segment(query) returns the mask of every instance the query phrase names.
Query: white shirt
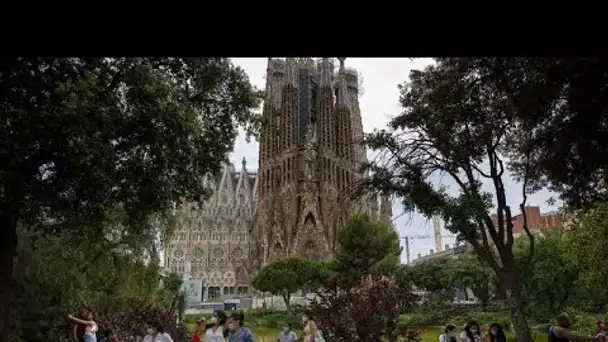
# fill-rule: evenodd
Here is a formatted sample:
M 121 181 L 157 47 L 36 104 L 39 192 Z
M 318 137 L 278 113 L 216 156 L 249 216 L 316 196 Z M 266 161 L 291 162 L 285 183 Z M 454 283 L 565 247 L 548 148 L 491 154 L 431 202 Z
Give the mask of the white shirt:
M 204 336 L 203 341 L 204 342 L 224 342 L 223 330 L 221 326 L 220 326 L 216 329 L 215 333 L 212 328 L 207 329 Z
M 174 342 L 173 340 L 168 333 L 158 333 L 154 338 L 150 335 L 146 335 L 143 340 L 142 342 Z
M 461 341 L 466 342 L 482 342 L 483 340 L 483 335 L 480 333 L 479 335 L 475 335 L 475 337 L 474 341 L 471 341 L 468 336 L 466 332 L 466 331 L 463 330 L 460 335 Z

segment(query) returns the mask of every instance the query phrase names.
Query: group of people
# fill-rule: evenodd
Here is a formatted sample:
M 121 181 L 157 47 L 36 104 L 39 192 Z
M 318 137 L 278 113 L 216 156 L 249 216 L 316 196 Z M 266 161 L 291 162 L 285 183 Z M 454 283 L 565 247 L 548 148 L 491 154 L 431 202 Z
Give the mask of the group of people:
M 215 311 L 208 323 L 204 317 L 199 320 L 191 335 L 191 342 L 231 342 L 254 342 L 253 334 L 248 328 L 244 326 L 244 315 L 242 311 L 236 311 L 229 317 L 222 311 Z M 304 337 L 304 342 L 325 342 L 320 331 L 317 327 L 315 322 L 309 314 L 302 317 Z M 277 337 L 277 342 L 295 342 L 299 340 L 297 334 L 293 331 L 291 323 L 285 323 L 284 327 Z
M 506 336 L 503 328 L 500 324 L 496 323 L 491 324 L 486 334 L 484 334 L 480 328 L 480 325 L 475 321 L 470 321 L 461 331 L 459 335 L 458 334 L 454 325 L 448 325 L 444 330 L 444 334 L 441 335 L 439 341 L 442 342 L 458 342 L 457 336 L 460 337 L 460 342 L 506 342 Z
M 75 323 L 73 330 L 73 335 L 75 342 L 97 342 L 97 335 L 99 328 L 95 321 L 91 311 L 86 310 L 80 315 L 81 319 L 68 314 L 68 319 Z M 143 342 L 173 342 L 173 340 L 169 334 L 165 331 L 160 323 L 156 322 L 148 322 L 145 336 L 142 338 L 138 338 Z M 119 342 L 117 333 L 111 330 L 105 330 L 102 337 L 99 342 Z
M 219 310 L 214 312 L 208 324 L 204 316 L 200 319 L 191 335 L 191 342 L 224 342 L 226 338 L 231 342 L 253 342 L 253 334 L 248 328 L 244 326 L 244 315 L 242 311 L 235 311 L 228 318 L 224 312 L 224 311 Z
M 598 334 L 594 336 L 577 335 L 571 331 L 571 320 L 567 314 L 563 313 L 557 317 L 557 325 L 552 326 L 548 333 L 548 342 L 590 341 L 595 342 L 608 342 L 608 328 L 604 322 L 598 322 Z M 500 324 L 496 323 L 491 324 L 486 335 L 481 331 L 480 326 L 476 321 L 470 321 L 459 334 L 460 342 L 506 342 L 506 336 L 503 328 Z M 456 327 L 453 325 L 449 325 L 444 329 L 444 334 L 440 336 L 439 342 L 458 342 Z

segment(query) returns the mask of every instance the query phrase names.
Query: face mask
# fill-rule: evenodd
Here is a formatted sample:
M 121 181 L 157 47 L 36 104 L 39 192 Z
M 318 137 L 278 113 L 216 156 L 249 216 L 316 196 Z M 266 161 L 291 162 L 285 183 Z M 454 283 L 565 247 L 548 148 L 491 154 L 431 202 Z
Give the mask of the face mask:
M 152 335 L 154 333 L 154 329 L 152 328 L 147 328 L 147 330 L 148 334 Z
M 229 329 L 234 329 L 234 324 L 232 323 L 231 322 L 228 326 Z
M 213 316 L 210 321 L 211 324 L 216 324 L 217 322 L 217 317 Z
M 289 327 L 284 327 L 283 330 L 286 334 L 289 330 Z

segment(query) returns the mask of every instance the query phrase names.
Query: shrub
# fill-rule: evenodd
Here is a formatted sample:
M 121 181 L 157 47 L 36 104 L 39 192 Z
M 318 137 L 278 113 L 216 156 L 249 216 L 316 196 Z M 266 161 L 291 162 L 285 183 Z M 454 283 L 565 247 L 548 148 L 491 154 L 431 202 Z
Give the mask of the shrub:
M 399 324 L 399 313 L 406 307 L 410 305 L 408 294 L 400 291 L 396 285 L 386 278 L 373 278 L 369 277 L 349 289 L 340 289 L 335 286 L 326 288 L 318 293 L 319 299 L 311 304 L 311 309 L 319 327 L 331 342 L 349 342 L 353 341 L 376 342 L 383 340 L 394 341 L 398 338 L 402 341 L 407 342 L 421 340 L 418 331 L 409 329 L 407 325 Z
M 128 312 L 114 312 L 98 308 L 90 308 L 95 318 L 94 319 L 98 325 L 101 332 L 110 329 L 116 332 L 121 340 L 128 342 L 135 341 L 138 336 L 140 337 L 145 335 L 146 322 L 155 321 L 161 324 L 167 333 L 169 333 L 175 342 L 185 342 L 189 340 L 189 334 L 183 326 L 177 324 L 177 312 L 166 309 L 149 305 L 140 307 L 137 306 L 132 310 Z

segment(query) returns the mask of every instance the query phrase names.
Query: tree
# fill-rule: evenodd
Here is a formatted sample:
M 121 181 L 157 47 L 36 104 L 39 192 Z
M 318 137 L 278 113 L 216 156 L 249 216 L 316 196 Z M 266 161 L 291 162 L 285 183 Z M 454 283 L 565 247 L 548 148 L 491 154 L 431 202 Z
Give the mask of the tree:
M 588 211 L 583 215 L 579 226 L 574 229 L 570 232 L 570 243 L 567 247 L 567 255 L 579 271 L 578 277 L 580 281 L 578 288 L 582 288 L 592 295 L 591 301 L 593 305 L 590 309 L 597 311 L 605 310 L 605 306 L 608 305 L 608 271 L 604 265 L 608 259 L 608 249 L 605 242 L 608 231 L 608 203 L 600 203 L 594 208 Z
M 249 125 L 260 102 L 260 93 L 252 88 L 244 72 L 225 58 L 129 58 L 5 58 L 0 61 L 0 158 L 5 161 L 0 167 L 0 279 L 10 279 L 13 271 L 13 258 L 17 244 L 17 226 L 40 223 L 45 232 L 60 228 L 76 231 L 85 223 L 102 220 L 117 207 L 124 211 L 130 222 L 127 226 L 132 233 L 149 229 L 149 215 L 162 213 L 184 200 L 198 201 L 208 195 L 203 177 L 219 172 L 220 165 L 232 148 L 238 125 Z M 13 290 L 8 280 L 0 283 L 0 342 L 8 341 L 11 301 Z
M 252 285 L 258 290 L 264 292 L 268 292 L 274 295 L 282 295 L 286 306 L 288 309 L 290 305 L 291 294 L 296 292 L 307 286 L 314 286 L 323 283 L 328 275 L 327 270 L 324 264 L 310 260 L 296 257 L 288 257 L 275 260 L 262 268 L 256 275 L 252 281 Z
M 446 267 L 447 263 L 447 260 L 438 259 L 440 260 L 431 260 L 413 264 L 401 265 L 396 274 L 396 279 L 399 284 L 405 284 L 410 283 L 421 289 L 426 290 L 438 296 L 440 300 L 451 299 L 453 298 L 453 287 Z
M 492 297 L 495 292 L 496 276 L 492 269 L 485 263 L 480 260 L 476 255 L 465 254 L 455 259 L 449 260 L 446 264 L 446 271 L 450 280 L 451 285 L 455 288 L 466 289 L 470 289 L 474 296 L 478 299 L 482 306 L 482 311 L 487 311 L 487 307 Z
M 135 257 L 139 248 L 146 248 L 146 241 L 126 240 L 126 244 L 112 248 L 104 241 L 89 239 L 97 228 L 83 229 L 85 235 L 74 236 L 69 230 L 52 234 L 43 234 L 36 229 L 21 228 L 19 232 L 19 243 L 16 254 L 14 279 L 16 291 L 15 302 L 13 309 L 16 322 L 13 337 L 13 341 L 31 341 L 45 337 L 52 340 L 57 336 L 68 335 L 65 324 L 65 312 L 77 313 L 78 309 L 88 306 L 107 312 L 123 312 L 155 303 L 159 285 L 158 265 L 146 263 Z
M 514 109 L 518 120 L 527 122 L 533 129 L 529 131 L 529 138 L 510 148 L 515 156 L 530 156 L 512 164 L 520 179 L 527 177 L 529 182 L 538 186 L 548 185 L 552 190 L 560 194 L 565 203 L 572 208 L 592 208 L 599 202 L 607 202 L 608 138 L 608 121 L 606 115 L 608 108 L 608 60 L 601 58 L 578 57 L 580 58 L 541 58 L 483 59 L 493 71 L 488 77 L 504 92 L 519 92 L 524 88 L 528 94 L 515 104 Z
M 401 252 L 397 232 L 381 222 L 373 221 L 367 215 L 361 214 L 353 214 L 346 222 L 344 227 L 338 234 L 338 246 L 335 257 L 335 269 L 342 281 L 354 281 L 354 283 L 358 283 L 363 275 L 392 275 L 396 269 L 399 262 L 399 256 Z
M 569 258 L 567 237 L 561 230 L 545 232 L 536 239 L 535 255 L 530 259 L 526 238 L 518 238 L 515 245 L 515 252 L 518 259 L 523 273 L 522 277 L 527 295 L 534 313 L 543 318 L 551 318 L 558 312 L 563 311 L 571 295 L 575 293 L 578 271 L 573 262 Z
M 388 278 L 376 278 L 368 277 L 361 280 L 348 289 L 333 287 L 327 287 L 318 292 L 319 299 L 311 303 L 311 309 L 320 329 L 329 336 L 331 341 L 340 342 L 358 341 L 373 342 L 379 342 L 385 340 L 392 342 L 399 340 L 407 342 L 420 341 L 419 332 L 403 326 L 398 325 L 399 315 L 414 306 L 415 298 L 410 292 L 402 291 Z
M 508 204 L 503 179 L 507 165 L 503 158 L 507 147 L 514 149 L 526 143 L 534 127 L 527 121 L 518 119 L 519 110 L 527 102 L 536 101 L 535 109 L 552 104 L 544 97 L 530 97 L 531 89 L 514 87 L 508 91 L 496 85 L 493 67 L 500 59 L 443 58 L 423 71 L 413 70 L 410 75 L 410 82 L 401 86 L 401 103 L 405 110 L 390 122 L 390 131 L 377 131 L 365 138 L 371 149 L 383 151 L 385 158 L 378 158 L 367 166 L 374 176 L 363 183 L 362 187 L 400 196 L 407 211 L 417 210 L 429 217 L 442 215 L 448 230 L 458 234 L 472 246 L 475 253 L 490 266 L 505 286 L 517 340 L 523 342 L 533 341 L 524 313 L 526 299 L 522 288 L 521 275 L 512 250 L 514 239 L 513 212 Z M 456 187 L 458 192 L 434 185 L 433 180 L 441 174 L 447 175 Z M 521 209 L 525 206 L 527 194 L 533 190 L 528 182 L 528 168 L 523 168 Z M 523 166 L 529 165 L 531 151 L 524 149 L 526 153 L 518 155 L 517 163 Z M 535 245 L 523 210 L 523 228 L 530 240 L 530 249 Z M 482 179 L 488 180 L 492 188 L 492 192 L 482 190 Z M 495 222 L 488 212 L 494 208 L 497 214 Z

